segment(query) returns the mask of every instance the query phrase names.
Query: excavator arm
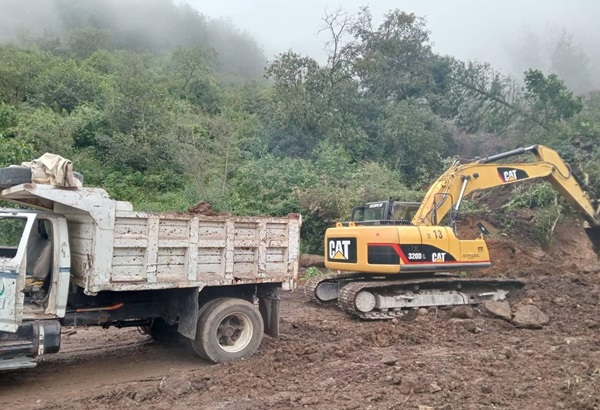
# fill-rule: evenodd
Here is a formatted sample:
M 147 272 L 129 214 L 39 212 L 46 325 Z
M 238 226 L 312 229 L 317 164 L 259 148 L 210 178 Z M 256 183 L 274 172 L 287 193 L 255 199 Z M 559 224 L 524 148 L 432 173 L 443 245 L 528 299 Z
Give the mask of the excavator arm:
M 472 192 L 489 188 L 540 178 L 547 180 L 571 205 L 581 213 L 589 225 L 586 230 L 596 250 L 600 250 L 600 209 L 596 200 L 592 199 L 584 188 L 585 184 L 575 176 L 569 165 L 564 162 L 557 152 L 547 147 L 539 145 L 522 148 L 480 159 L 466 164 L 455 163 L 443 174 L 436 181 L 427 192 L 421 205 L 412 221 L 415 226 L 436 226 L 450 211 L 453 221 L 464 196 Z M 493 163 L 502 159 L 523 154 L 528 152 L 532 153 L 536 161 L 531 163 L 519 162 L 504 164 Z

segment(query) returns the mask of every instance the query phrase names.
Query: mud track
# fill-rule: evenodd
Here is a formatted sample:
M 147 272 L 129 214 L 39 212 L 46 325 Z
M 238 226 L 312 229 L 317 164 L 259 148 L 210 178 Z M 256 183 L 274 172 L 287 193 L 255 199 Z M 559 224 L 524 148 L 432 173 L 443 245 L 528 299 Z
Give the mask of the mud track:
M 200 369 L 208 364 L 190 355 L 186 347 L 180 343 L 158 344 L 134 329 L 65 328 L 62 337 L 62 348 L 59 354 L 46 356 L 37 368 L 5 373 L 0 373 L 0 405 L 16 408 L 44 408 L 46 403 L 53 401 L 60 403 L 65 397 L 77 397 L 85 393 L 100 392 L 124 382 L 128 383 L 138 381 L 161 381 L 165 371 Z

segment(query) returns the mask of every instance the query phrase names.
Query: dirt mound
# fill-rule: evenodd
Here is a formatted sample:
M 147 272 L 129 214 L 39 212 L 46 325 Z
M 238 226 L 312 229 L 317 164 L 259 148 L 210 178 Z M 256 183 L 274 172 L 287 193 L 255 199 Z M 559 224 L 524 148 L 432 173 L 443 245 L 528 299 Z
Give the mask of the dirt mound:
M 229 215 L 229 213 L 219 213 L 213 210 L 212 206 L 208 202 L 201 201 L 196 204 L 189 207 L 187 212 L 191 214 L 195 214 L 207 216 L 222 216 Z
M 520 229 L 514 229 L 508 234 L 493 222 L 494 218 L 483 218 L 467 217 L 459 221 L 458 233 L 460 239 L 472 239 L 481 236 L 482 232 L 477 225 L 482 224 L 489 234 L 485 238 L 493 266 L 485 271 L 472 273 L 476 276 L 491 276 L 524 277 L 539 275 L 562 275 L 566 273 L 574 273 L 586 271 L 597 271 L 594 267 L 598 262 L 598 257 L 592 248 L 590 241 L 584 231 L 582 222 L 576 218 L 569 215 L 562 218 L 545 245 L 541 245 L 533 238 L 532 229 L 533 222 L 524 212 L 518 219 Z

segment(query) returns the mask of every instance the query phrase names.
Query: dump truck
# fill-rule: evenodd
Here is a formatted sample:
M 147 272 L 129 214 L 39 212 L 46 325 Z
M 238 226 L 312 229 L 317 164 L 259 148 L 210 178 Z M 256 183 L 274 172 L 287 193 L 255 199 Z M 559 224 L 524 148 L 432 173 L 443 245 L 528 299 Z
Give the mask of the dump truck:
M 222 362 L 250 357 L 259 348 L 264 334 L 277 337 L 279 329 L 279 291 L 295 289 L 298 275 L 301 217 L 298 213 L 284 217 L 251 217 L 222 215 L 210 216 L 186 213 L 155 213 L 134 211 L 131 203 L 112 199 L 103 188 L 67 187 L 27 182 L 0 190 L 0 201 L 15 203 L 18 207 L 0 209 L 0 370 L 34 367 L 40 357 L 60 351 L 61 329 L 66 326 L 139 327 L 155 337 L 176 334 L 187 340 L 199 356 L 212 362 Z
M 335 227 L 327 229 L 325 236 L 325 264 L 327 268 L 341 272 L 310 279 L 304 289 L 308 298 L 319 303 L 337 302 L 340 307 L 351 315 L 364 319 L 390 319 L 404 314 L 406 310 L 425 307 L 464 305 L 474 305 L 487 301 L 504 300 L 510 292 L 524 286 L 524 281 L 510 278 L 474 278 L 462 277 L 464 272 L 487 269 L 492 263 L 484 237 L 469 239 L 460 239 L 457 227 L 457 218 L 464 196 L 476 191 L 538 179 L 547 180 L 585 219 L 585 230 L 595 251 L 600 252 L 600 202 L 590 194 L 592 190 L 553 149 L 540 145 L 533 145 L 474 160 L 468 163 L 456 162 L 432 184 L 421 203 L 389 201 L 371 202 L 353 209 L 351 221 L 337 223 Z M 532 153 L 534 161 L 521 160 L 501 163 L 501 160 Z

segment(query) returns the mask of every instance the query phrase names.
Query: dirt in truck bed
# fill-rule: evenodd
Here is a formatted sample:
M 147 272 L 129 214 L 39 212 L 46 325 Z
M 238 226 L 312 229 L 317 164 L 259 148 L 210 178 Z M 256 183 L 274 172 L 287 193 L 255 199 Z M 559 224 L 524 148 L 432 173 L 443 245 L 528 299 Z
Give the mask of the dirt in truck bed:
M 276 409 L 299 408 L 326 409 L 420 409 L 516 409 L 600 409 L 600 266 L 591 251 L 586 237 L 572 220 L 558 225 L 554 244 L 544 250 L 523 240 L 491 239 L 489 243 L 495 266 L 487 273 L 526 278 L 527 288 L 515 304 L 534 304 L 549 316 L 550 322 L 539 330 L 519 328 L 508 322 L 477 312 L 472 319 L 454 319 L 449 310 L 437 309 L 414 311 L 397 321 L 365 322 L 354 319 L 332 307 L 315 305 L 307 302 L 301 289 L 293 293 L 283 293 L 281 339 L 265 338 L 260 350 L 251 359 L 214 366 L 194 357 L 183 343 L 159 344 L 134 330 L 64 328 L 62 352 L 48 357 L 35 369 L 0 374 L 0 406 L 13 409 L 104 409 L 127 408 L 162 409 Z

